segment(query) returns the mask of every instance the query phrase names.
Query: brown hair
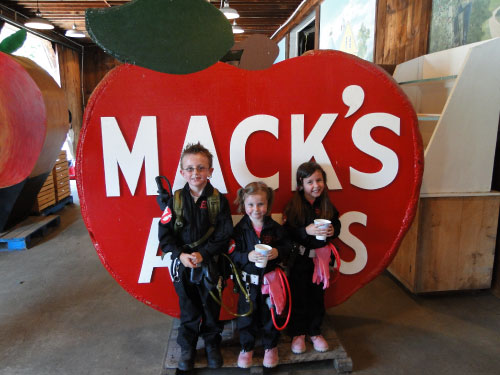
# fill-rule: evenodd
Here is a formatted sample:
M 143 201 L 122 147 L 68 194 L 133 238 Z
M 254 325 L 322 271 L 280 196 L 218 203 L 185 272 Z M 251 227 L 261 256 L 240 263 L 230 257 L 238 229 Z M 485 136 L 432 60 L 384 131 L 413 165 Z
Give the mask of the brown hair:
M 237 196 L 234 202 L 238 207 L 238 212 L 244 212 L 244 201 L 247 196 L 256 194 L 260 192 L 265 192 L 267 199 L 267 210 L 266 215 L 270 215 L 273 201 L 274 199 L 274 190 L 266 185 L 264 182 L 258 181 L 247 184 L 244 188 L 240 188 L 237 193 Z
M 297 170 L 296 175 L 297 189 L 292 198 L 285 207 L 284 213 L 287 221 L 293 226 L 301 226 L 307 224 L 304 222 L 305 216 L 302 193 L 303 189 L 303 180 L 309 177 L 317 171 L 321 171 L 325 185 L 323 191 L 318 199 L 320 199 L 320 209 L 319 218 L 327 219 L 331 219 L 334 213 L 334 208 L 328 196 L 326 183 L 327 181 L 325 172 L 321 166 L 315 162 L 307 162 L 300 165 Z
M 213 158 L 213 156 L 211 152 L 198 142 L 198 143 L 187 144 L 186 146 L 181 153 L 180 164 L 181 170 L 182 168 L 182 162 L 185 155 L 192 154 L 201 154 L 208 158 L 209 164 L 209 168 L 212 168 Z

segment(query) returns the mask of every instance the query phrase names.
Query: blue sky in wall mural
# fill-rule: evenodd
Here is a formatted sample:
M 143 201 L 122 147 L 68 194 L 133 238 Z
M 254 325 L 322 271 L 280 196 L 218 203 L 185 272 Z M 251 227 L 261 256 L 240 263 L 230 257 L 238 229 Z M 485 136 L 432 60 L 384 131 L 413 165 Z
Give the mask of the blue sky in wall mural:
M 373 61 L 374 36 L 375 22 L 375 12 L 376 0 L 326 0 L 321 4 L 320 23 L 320 49 L 331 49 L 340 50 L 352 54 L 369 61 Z

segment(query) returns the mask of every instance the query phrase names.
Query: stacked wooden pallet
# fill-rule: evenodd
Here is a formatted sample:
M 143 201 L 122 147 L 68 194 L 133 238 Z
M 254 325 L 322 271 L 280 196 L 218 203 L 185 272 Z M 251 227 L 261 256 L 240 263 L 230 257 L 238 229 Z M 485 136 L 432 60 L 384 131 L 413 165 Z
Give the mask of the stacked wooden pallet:
M 68 166 L 66 154 L 66 151 L 62 150 L 59 155 L 51 172 L 48 176 L 38 195 L 33 209 L 35 212 L 40 213 L 45 209 L 56 204 L 56 203 L 69 196 L 71 192 L 70 188 Z

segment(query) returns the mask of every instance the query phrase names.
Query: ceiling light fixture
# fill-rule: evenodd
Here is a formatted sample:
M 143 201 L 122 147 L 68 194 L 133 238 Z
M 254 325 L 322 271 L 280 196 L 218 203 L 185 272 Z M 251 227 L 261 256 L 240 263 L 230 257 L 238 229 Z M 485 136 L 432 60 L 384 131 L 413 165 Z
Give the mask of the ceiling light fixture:
M 242 28 L 238 25 L 237 25 L 235 20 L 234 19 L 232 26 L 232 30 L 234 34 L 237 34 L 244 33 L 244 29 Z
M 38 0 L 37 1 L 37 8 L 36 17 L 32 17 L 27 20 L 24 24 L 25 26 L 30 28 L 37 29 L 47 30 L 54 29 L 54 26 L 47 20 L 43 18 L 41 13 L 39 9 Z
M 77 30 L 75 22 L 72 29 L 66 31 L 65 34 L 66 36 L 76 38 L 83 38 L 86 36 L 84 32 Z
M 225 15 L 227 19 L 235 19 L 239 17 L 239 15 L 237 11 L 229 6 L 229 1 L 221 0 L 221 2 L 220 11 Z

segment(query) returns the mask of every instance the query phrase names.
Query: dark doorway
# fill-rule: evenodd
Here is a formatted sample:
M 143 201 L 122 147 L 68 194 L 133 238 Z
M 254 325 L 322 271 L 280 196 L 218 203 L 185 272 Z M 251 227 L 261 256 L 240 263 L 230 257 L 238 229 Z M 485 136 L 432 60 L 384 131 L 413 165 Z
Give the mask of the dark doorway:
M 312 20 L 309 24 L 305 26 L 302 30 L 298 32 L 298 51 L 297 55 L 300 56 L 305 52 L 309 50 L 313 50 L 315 42 L 315 20 Z

